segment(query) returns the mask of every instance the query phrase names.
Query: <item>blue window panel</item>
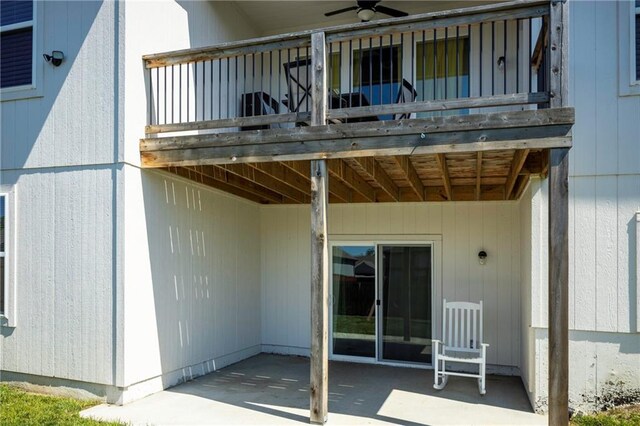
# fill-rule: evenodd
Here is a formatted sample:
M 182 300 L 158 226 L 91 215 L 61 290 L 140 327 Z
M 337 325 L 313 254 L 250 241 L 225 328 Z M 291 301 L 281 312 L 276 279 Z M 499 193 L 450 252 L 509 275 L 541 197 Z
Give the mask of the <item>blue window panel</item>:
M 636 66 L 636 80 L 640 80 L 640 14 L 636 14 L 635 21 L 635 44 Z M 640 4 L 640 1 L 637 3 Z
M 24 29 L 2 33 L 0 36 L 0 87 L 2 88 L 32 84 L 32 28 L 26 28 Z
M 21 22 L 32 20 L 33 14 L 33 2 L 29 0 L 14 1 L 10 0 L 0 0 L 0 25 L 4 26 Z

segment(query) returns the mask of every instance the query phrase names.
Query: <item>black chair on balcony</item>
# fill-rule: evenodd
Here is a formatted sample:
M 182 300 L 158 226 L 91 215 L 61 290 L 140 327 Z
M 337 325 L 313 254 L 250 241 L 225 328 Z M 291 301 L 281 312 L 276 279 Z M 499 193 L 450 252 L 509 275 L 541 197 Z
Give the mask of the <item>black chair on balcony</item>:
M 278 101 L 274 99 L 266 92 L 244 93 L 241 98 L 241 106 L 240 117 L 246 117 L 268 115 L 274 115 L 279 113 L 280 106 Z M 251 130 L 266 129 L 280 126 L 276 125 L 257 125 L 255 126 L 245 126 L 240 129 L 245 130 Z
M 285 104 L 291 112 L 297 113 L 310 111 L 311 105 L 311 86 L 310 73 L 311 59 L 303 59 L 283 64 L 286 79 L 288 86 L 288 95 Z
M 407 80 L 403 79 L 396 101 L 397 104 L 414 102 L 417 96 L 417 92 L 413 86 Z M 397 120 L 413 118 L 415 117 L 415 113 L 400 113 L 398 114 L 394 114 L 394 120 Z

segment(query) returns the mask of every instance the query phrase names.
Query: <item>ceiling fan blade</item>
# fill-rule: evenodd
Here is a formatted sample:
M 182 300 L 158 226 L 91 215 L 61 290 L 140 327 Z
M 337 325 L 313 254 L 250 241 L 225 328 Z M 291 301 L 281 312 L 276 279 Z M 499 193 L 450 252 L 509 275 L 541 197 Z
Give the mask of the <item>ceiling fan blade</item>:
M 376 12 L 384 13 L 385 14 L 394 17 L 401 17 L 408 16 L 408 13 L 391 8 L 390 8 L 383 6 L 376 6 L 375 8 Z
M 326 17 L 328 17 L 339 14 L 344 13 L 350 11 L 357 10 L 358 8 L 357 6 L 353 6 L 351 7 L 350 7 L 333 11 L 326 13 L 325 14 Z

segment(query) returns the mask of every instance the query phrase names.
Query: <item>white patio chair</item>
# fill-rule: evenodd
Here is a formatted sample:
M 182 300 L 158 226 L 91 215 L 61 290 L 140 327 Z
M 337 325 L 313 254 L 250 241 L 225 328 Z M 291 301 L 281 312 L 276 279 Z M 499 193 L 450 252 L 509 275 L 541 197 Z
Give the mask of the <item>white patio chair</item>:
M 441 391 L 447 384 L 448 376 L 457 376 L 477 378 L 480 395 L 486 394 L 485 382 L 486 364 L 486 349 L 489 345 L 482 342 L 483 319 L 482 300 L 478 303 L 462 302 L 448 302 L 443 299 L 442 340 L 433 340 L 434 356 L 434 388 Z M 477 364 L 479 370 L 477 374 L 450 371 L 446 369 L 446 362 Z

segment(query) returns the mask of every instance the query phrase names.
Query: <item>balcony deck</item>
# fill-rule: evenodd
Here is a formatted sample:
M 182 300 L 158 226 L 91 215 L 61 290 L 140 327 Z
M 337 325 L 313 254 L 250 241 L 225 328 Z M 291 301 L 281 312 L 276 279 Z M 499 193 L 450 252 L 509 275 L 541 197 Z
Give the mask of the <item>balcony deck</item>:
M 549 23 L 550 7 L 549 1 L 516 1 L 261 38 L 201 48 L 145 56 L 149 87 L 149 122 L 139 146 L 143 167 L 160 168 L 260 203 L 308 203 L 310 199 L 310 160 L 328 159 L 330 202 L 378 202 L 517 199 L 531 176 L 546 174 L 550 148 L 570 148 L 574 111 L 554 104 L 556 81 L 562 79 L 563 69 L 554 65 L 556 50 Z

